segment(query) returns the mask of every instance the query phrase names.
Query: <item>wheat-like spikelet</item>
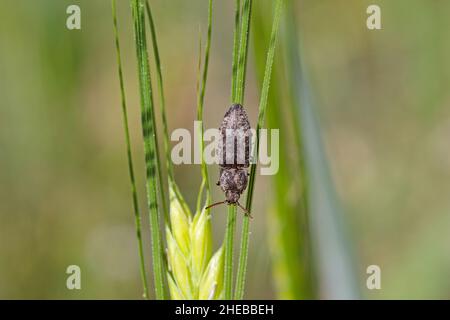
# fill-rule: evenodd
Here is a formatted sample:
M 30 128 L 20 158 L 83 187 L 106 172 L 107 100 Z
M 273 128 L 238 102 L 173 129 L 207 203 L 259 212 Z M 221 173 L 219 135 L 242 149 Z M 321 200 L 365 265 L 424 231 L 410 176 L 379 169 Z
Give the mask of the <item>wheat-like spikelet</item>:
M 168 273 L 168 279 L 171 298 L 176 300 L 185 299 L 219 299 L 223 298 L 223 253 L 222 246 L 213 256 L 212 251 L 212 238 L 210 216 L 207 210 L 203 209 L 192 217 L 190 210 L 183 198 L 176 185 L 172 184 L 169 188 L 170 200 L 170 223 L 171 227 L 167 226 L 166 227 Z

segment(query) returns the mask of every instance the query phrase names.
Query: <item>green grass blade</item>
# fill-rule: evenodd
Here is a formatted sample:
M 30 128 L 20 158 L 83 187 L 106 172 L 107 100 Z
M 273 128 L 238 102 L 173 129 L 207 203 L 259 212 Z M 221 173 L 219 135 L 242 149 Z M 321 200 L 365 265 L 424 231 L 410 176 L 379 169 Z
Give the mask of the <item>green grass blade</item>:
M 234 37 L 233 44 L 232 67 L 232 74 L 231 95 L 232 99 L 234 99 L 236 94 L 236 89 L 237 71 L 238 67 L 239 49 L 239 38 L 240 34 L 239 30 L 241 8 L 240 0 L 235 0 L 235 16 Z
M 202 44 L 201 31 L 199 27 L 199 42 L 198 53 L 197 74 L 196 93 L 197 97 L 197 101 L 199 101 L 201 86 L 202 74 L 201 69 L 202 71 Z M 203 191 L 205 187 L 205 181 L 203 178 L 203 170 L 202 173 L 202 179 L 197 198 L 196 208 L 196 212 L 200 212 L 202 199 L 203 197 Z M 203 150 L 202 153 L 203 155 Z M 203 157 L 202 160 L 203 162 Z
M 166 108 L 164 90 L 161 62 L 159 51 L 157 38 L 155 25 L 151 8 L 148 1 L 146 1 L 146 9 L 149 20 L 150 29 L 151 33 L 152 44 L 155 61 L 157 76 L 157 81 L 159 94 L 160 98 L 161 108 L 161 112 L 163 128 L 163 135 L 164 147 L 166 154 L 166 164 L 168 172 L 169 177 L 173 177 L 173 167 L 170 156 L 170 142 L 169 135 L 167 118 L 166 113 Z
M 257 141 L 259 141 L 259 129 L 263 128 L 267 105 L 274 58 L 276 45 L 278 38 L 278 34 L 283 4 L 283 0 L 277 0 L 273 21 L 270 41 L 266 63 L 263 83 L 259 105 L 258 120 L 256 131 L 257 133 Z M 249 217 L 245 215 L 243 222 L 240 253 L 237 277 L 237 281 L 235 299 L 243 299 L 248 252 L 249 230 Z M 253 194 L 256 172 L 256 164 L 252 164 L 251 166 L 247 197 L 246 202 L 246 209 L 251 212 Z M 258 158 L 259 147 L 259 143 L 257 143 L 256 150 L 256 158 Z
M 160 98 L 160 105 L 163 128 L 163 139 L 166 162 L 166 166 L 169 179 L 174 181 L 173 168 L 170 156 L 170 143 L 168 131 L 168 126 L 167 122 L 164 89 L 162 74 L 161 62 L 159 52 L 155 26 L 151 8 L 148 1 L 146 1 L 146 9 L 149 22 L 151 37 L 156 69 L 158 90 Z M 165 222 L 170 224 L 169 213 L 168 211 L 167 200 L 162 177 L 162 170 L 158 169 L 158 181 L 161 198 L 162 208 L 164 214 Z M 156 147 L 159 151 L 158 141 L 156 141 Z
M 153 100 L 153 95 L 151 82 L 146 39 L 145 25 L 144 2 L 141 0 L 131 0 L 138 67 L 140 91 L 142 128 L 143 132 L 145 160 L 146 168 L 146 187 L 147 193 L 152 244 L 152 257 L 154 277 L 155 293 L 157 299 L 165 299 L 164 279 L 165 275 L 162 254 L 162 246 L 159 220 L 158 189 L 158 185 L 156 170 L 159 170 L 158 160 L 157 141 Z
M 228 210 L 226 230 L 225 245 L 225 254 L 224 277 L 225 300 L 231 300 L 233 297 L 233 274 L 234 238 L 236 219 L 237 214 L 236 205 L 228 205 Z
M 209 0 L 208 11 L 208 27 L 206 44 L 204 61 L 203 70 L 201 78 L 201 82 L 198 86 L 197 103 L 197 121 L 203 121 L 204 100 L 205 96 L 206 87 L 208 71 L 211 42 L 212 32 L 212 11 L 213 7 L 212 5 L 213 1 Z M 206 187 L 206 205 L 210 204 L 210 186 L 209 182 L 208 169 L 203 157 L 204 145 L 203 139 L 201 139 L 200 144 L 200 153 L 202 177 L 201 188 L 200 186 L 199 197 L 202 196 L 204 187 Z M 200 137 L 203 137 L 204 127 L 202 122 L 199 134 Z M 201 57 L 199 59 L 199 67 L 201 64 Z
M 274 65 L 266 116 L 266 125 L 270 128 L 280 128 L 279 167 L 277 174 L 271 177 L 273 185 L 272 200 L 267 213 L 267 237 L 272 240 L 268 242 L 271 256 L 271 266 L 277 298 L 282 299 L 315 299 L 313 281 L 310 242 L 307 217 L 306 177 L 303 162 L 303 155 L 301 145 L 297 143 L 297 134 L 299 127 L 293 117 L 291 108 L 282 108 L 278 106 L 287 105 L 284 98 L 288 96 L 288 91 L 285 85 L 284 62 L 281 55 L 276 55 Z M 266 59 L 265 50 L 270 38 L 270 29 L 271 23 L 266 19 L 267 13 L 263 5 L 254 9 L 253 20 L 254 31 L 252 35 L 255 61 L 258 81 L 262 88 Z M 280 42 L 278 46 L 282 48 L 284 44 Z M 298 196 L 292 199 L 293 192 Z
M 116 10 L 116 4 L 115 0 L 111 0 L 115 42 L 120 89 L 121 95 L 121 101 L 123 121 L 127 155 L 129 174 L 131 185 L 133 206 L 135 221 L 136 234 L 138 242 L 138 250 L 140 262 L 140 271 L 143 288 L 143 297 L 148 300 L 148 288 L 143 247 L 141 215 L 139 209 L 137 192 L 131 148 L 131 144 L 129 131 L 127 107 L 123 76 L 120 45 L 118 31 L 118 26 Z
M 235 19 L 235 28 L 234 33 L 236 41 L 237 35 L 238 34 L 240 38 L 239 49 L 238 55 L 236 57 L 237 43 L 234 44 L 233 53 L 233 64 L 235 67 L 237 62 L 237 70 L 235 70 L 233 66 L 232 83 L 232 95 L 231 97 L 232 103 L 236 103 L 243 104 L 245 85 L 245 76 L 247 63 L 248 49 L 248 43 L 252 4 L 252 0 L 245 0 L 242 11 L 242 16 L 237 11 L 234 16 L 241 16 L 241 26 L 239 31 L 239 24 Z M 225 251 L 224 268 L 225 272 L 224 277 L 225 299 L 233 299 L 233 267 L 234 245 L 234 234 L 236 219 L 236 205 L 228 205 L 227 227 L 225 233 Z M 241 10 L 240 9 L 240 3 L 236 1 L 236 11 Z M 235 85 L 235 91 L 233 88 Z
M 291 87 L 291 92 L 297 111 L 297 120 L 300 124 L 302 141 L 304 148 L 306 169 L 308 173 L 308 200 L 310 216 L 310 228 L 313 248 L 318 268 L 317 273 L 321 287 L 327 290 L 321 293 L 321 297 L 327 299 L 356 299 L 360 297 L 357 282 L 355 277 L 353 255 L 346 228 L 331 178 L 321 137 L 320 129 L 315 112 L 316 108 L 314 103 L 307 73 L 301 57 L 294 14 L 294 6 L 291 1 L 290 13 L 287 20 L 287 37 L 286 41 L 287 51 L 286 66 Z
M 245 0 L 242 11 L 242 18 L 240 30 L 240 41 L 238 61 L 238 70 L 237 68 L 235 83 L 236 81 L 236 90 L 233 94 L 232 98 L 232 102 L 242 104 L 244 100 L 245 84 L 246 75 L 246 71 L 248 52 L 248 43 L 250 31 L 250 25 L 252 6 L 252 0 Z

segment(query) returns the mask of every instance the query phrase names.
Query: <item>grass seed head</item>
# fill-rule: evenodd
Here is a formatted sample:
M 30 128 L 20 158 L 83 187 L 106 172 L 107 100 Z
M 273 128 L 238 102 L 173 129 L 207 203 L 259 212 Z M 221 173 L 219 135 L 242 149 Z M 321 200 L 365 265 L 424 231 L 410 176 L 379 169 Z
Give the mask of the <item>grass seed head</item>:
M 203 209 L 195 214 L 193 218 L 189 209 L 181 194 L 176 187 L 176 185 L 169 186 L 170 196 L 170 220 L 171 228 L 166 227 L 167 249 L 168 273 L 169 288 L 172 299 L 217 299 L 222 296 L 223 278 L 223 258 L 222 249 L 219 249 L 213 257 L 212 252 L 212 235 L 210 217 L 208 210 Z
M 224 258 L 222 246 L 214 255 L 210 260 L 206 270 L 204 273 L 200 283 L 199 299 L 203 300 L 222 299 L 224 294 L 223 289 Z

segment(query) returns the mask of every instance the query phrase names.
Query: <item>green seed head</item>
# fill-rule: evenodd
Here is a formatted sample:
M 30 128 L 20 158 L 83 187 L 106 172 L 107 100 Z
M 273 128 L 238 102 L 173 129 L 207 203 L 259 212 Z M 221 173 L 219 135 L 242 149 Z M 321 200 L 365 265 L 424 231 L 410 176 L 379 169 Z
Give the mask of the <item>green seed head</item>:
M 188 257 L 189 253 L 190 243 L 190 234 L 191 214 L 188 207 L 185 205 L 185 201 L 177 191 L 173 188 L 169 188 L 170 200 L 170 218 L 172 230 L 172 234 L 179 248 L 184 255 Z
M 175 185 L 169 186 L 170 196 L 170 217 L 171 229 L 166 227 L 168 272 L 168 278 L 170 293 L 172 299 L 217 299 L 222 296 L 223 270 L 223 259 L 222 249 L 219 249 L 212 257 L 212 237 L 210 216 L 207 210 L 203 209 L 195 214 L 193 218 L 189 209 L 181 194 Z
M 224 256 L 222 246 L 214 255 L 210 260 L 207 268 L 203 275 L 200 284 L 199 299 L 206 300 L 219 299 L 223 299 L 223 270 L 224 266 L 223 262 Z
M 192 269 L 192 273 L 195 283 L 198 283 L 212 255 L 212 240 L 210 216 L 204 208 L 201 212 L 196 214 L 193 222 L 190 229 L 191 233 L 191 247 Z

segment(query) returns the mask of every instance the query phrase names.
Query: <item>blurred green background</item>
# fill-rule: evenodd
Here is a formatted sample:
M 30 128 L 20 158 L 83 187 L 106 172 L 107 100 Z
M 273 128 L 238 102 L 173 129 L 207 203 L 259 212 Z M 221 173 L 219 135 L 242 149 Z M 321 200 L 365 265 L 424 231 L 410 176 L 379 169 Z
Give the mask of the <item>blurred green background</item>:
M 123 132 L 110 0 L 0 0 L 0 298 L 136 299 L 142 294 Z M 450 298 L 450 93 L 448 86 L 450 75 L 450 2 L 446 0 L 376 0 L 298 0 L 296 14 L 317 103 L 322 132 L 331 169 L 356 252 L 357 262 L 356 270 L 363 298 Z M 206 31 L 207 1 L 153 0 L 152 4 L 157 28 L 164 75 L 170 129 L 183 127 L 192 130 L 196 109 L 196 78 L 199 30 Z M 217 127 L 229 103 L 233 21 L 233 1 L 215 1 L 212 48 L 205 106 L 205 127 Z M 271 206 L 273 189 L 270 176 L 257 176 L 251 232 L 246 297 L 258 299 L 276 298 L 272 277 L 266 225 L 266 210 Z M 145 208 L 143 159 L 135 55 L 129 1 L 118 0 L 119 22 L 134 155 L 138 172 L 141 208 Z M 189 204 L 193 208 L 200 179 L 200 166 L 176 166 L 176 178 Z M 246 100 L 251 122 L 255 125 L 259 96 L 254 60 L 250 54 Z M 366 7 L 377 3 L 382 9 L 382 31 L 369 31 L 366 27 Z M 366 267 L 373 263 L 382 268 L 382 290 L 366 290 Z M 67 290 L 65 269 L 74 263 L 82 269 L 82 290 Z M 81 30 L 67 30 L 66 9 L 71 3 L 81 6 Z M 224 207 L 217 210 L 213 218 L 214 235 L 217 247 L 222 241 L 226 216 Z M 145 237 L 148 258 L 150 253 L 148 227 Z M 267 5 L 270 0 L 257 0 L 253 6 Z M 216 188 L 212 199 L 221 199 L 221 193 Z M 217 168 L 211 167 L 211 177 L 217 177 Z M 144 227 L 149 225 L 144 214 Z

